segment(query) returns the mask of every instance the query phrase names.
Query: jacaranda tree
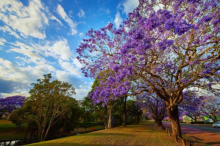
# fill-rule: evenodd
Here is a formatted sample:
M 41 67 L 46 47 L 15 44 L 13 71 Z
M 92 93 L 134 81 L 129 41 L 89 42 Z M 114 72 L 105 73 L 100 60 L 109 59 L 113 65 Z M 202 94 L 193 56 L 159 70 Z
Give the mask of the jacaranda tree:
M 217 0 L 179 0 L 175 1 L 171 0 L 140 0 L 139 5 L 133 12 L 129 14 L 128 18 L 118 30 L 112 28 L 110 24 L 99 31 L 90 30 L 88 34 L 90 39 L 85 39 L 77 50 L 79 54 L 78 60 L 86 66 L 83 69 L 85 76 L 94 77 L 102 70 L 111 70 L 112 72 L 106 82 L 101 83 L 102 87 L 93 92 L 93 96 L 98 100 L 98 97 L 103 97 L 107 100 L 110 98 L 118 98 L 125 94 L 128 89 L 132 89 L 135 84 L 131 83 L 134 80 L 140 80 L 146 84 L 145 91 L 154 92 L 159 98 L 163 99 L 166 105 L 168 115 L 170 119 L 172 127 L 173 135 L 182 136 L 179 121 L 179 117 L 178 106 L 183 99 L 183 90 L 192 86 L 198 85 L 208 77 L 210 82 L 219 77 L 220 63 L 219 35 L 220 29 L 219 23 L 220 13 L 219 9 L 220 5 Z M 110 31 L 114 35 L 109 35 Z
M 157 124 L 157 125 L 162 127 L 163 129 L 164 127 L 162 123 L 162 122 L 166 115 L 166 106 L 163 100 L 162 99 L 157 97 L 158 96 L 154 94 L 156 93 L 144 93 L 137 95 L 137 102 L 138 104 L 145 113 L 143 114 L 149 118 L 153 119 Z
M 209 118 L 210 120 L 211 118 L 213 122 L 217 122 L 218 118 L 220 115 L 220 98 L 219 100 L 220 94 L 220 90 L 219 88 L 217 89 L 212 88 L 206 95 L 200 95 L 203 99 L 204 97 L 204 104 L 200 109 L 203 115 Z
M 0 108 L 1 110 L 5 110 L 11 113 L 14 109 L 19 108 L 24 104 L 24 101 L 26 97 L 24 96 L 17 95 L 15 96 L 10 96 L 5 98 L 1 98 L 0 101 Z
M 202 110 L 204 107 L 204 103 L 205 105 L 204 98 L 197 95 L 200 93 L 197 91 L 198 89 L 196 90 L 187 90 L 183 92 L 183 100 L 180 104 L 180 112 L 182 116 L 186 115 L 187 116 L 190 118 L 191 118 L 192 121 L 197 122 L 197 119 L 203 118 L 201 117 L 205 115 L 202 114 Z

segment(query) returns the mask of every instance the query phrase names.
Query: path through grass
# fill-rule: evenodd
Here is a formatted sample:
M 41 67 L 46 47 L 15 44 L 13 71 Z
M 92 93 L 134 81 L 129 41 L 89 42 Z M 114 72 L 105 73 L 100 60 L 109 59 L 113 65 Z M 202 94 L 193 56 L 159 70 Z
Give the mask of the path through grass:
M 60 146 L 130 146 L 128 145 L 137 146 L 178 146 L 182 145 L 175 142 L 174 141 L 173 137 L 168 136 L 161 128 L 157 127 L 154 123 L 150 122 L 142 122 L 141 124 L 137 125 L 129 125 L 126 127 L 118 127 L 110 129 L 102 130 L 84 134 L 73 136 L 43 142 L 32 144 L 30 145 L 35 146 L 35 145 L 50 146 L 55 146 L 53 145 Z

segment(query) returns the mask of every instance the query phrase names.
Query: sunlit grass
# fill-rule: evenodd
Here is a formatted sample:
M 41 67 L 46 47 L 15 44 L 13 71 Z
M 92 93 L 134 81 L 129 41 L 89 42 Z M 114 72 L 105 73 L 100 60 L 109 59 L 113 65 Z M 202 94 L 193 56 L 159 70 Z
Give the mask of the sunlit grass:
M 119 146 L 125 145 L 123 146 L 132 145 L 136 145 L 141 146 L 139 145 L 156 146 L 177 146 L 181 144 L 174 142 L 174 141 L 173 137 L 168 136 L 168 134 L 159 127 L 154 124 L 155 123 L 149 122 L 142 122 L 141 124 L 137 125 L 129 125 L 126 127 L 118 127 L 110 129 L 103 130 L 72 136 L 53 140 L 32 144 L 30 145 L 38 145 L 51 146 L 55 145 L 70 146 L 82 146 L 89 145 L 101 146 L 114 145 Z

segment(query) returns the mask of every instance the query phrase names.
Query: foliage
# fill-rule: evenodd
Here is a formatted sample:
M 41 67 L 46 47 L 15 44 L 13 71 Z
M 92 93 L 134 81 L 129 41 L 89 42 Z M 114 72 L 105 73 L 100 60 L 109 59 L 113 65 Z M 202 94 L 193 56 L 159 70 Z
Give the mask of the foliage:
M 38 79 L 37 82 L 33 84 L 33 88 L 30 91 L 30 97 L 27 98 L 24 104 L 21 109 L 15 110 L 10 117 L 10 120 L 14 123 L 19 126 L 23 123 L 27 128 L 27 134 L 30 130 L 31 135 L 35 134 L 40 142 L 46 139 L 48 135 L 51 137 L 55 134 L 60 134 L 71 131 L 77 125 L 80 113 L 79 112 L 78 102 L 74 98 L 68 97 L 75 93 L 75 89 L 69 83 L 63 82 L 57 80 L 51 81 L 51 74 L 46 74 L 43 79 Z
M 127 120 L 128 118 L 127 122 L 129 123 L 133 123 L 138 124 L 142 119 L 142 115 L 143 111 L 142 111 L 140 106 L 135 102 L 137 101 L 129 100 L 127 102 Z
M 201 111 L 203 114 L 204 115 L 208 117 L 214 121 L 212 122 L 217 122 L 218 118 L 219 115 L 220 117 L 220 105 L 219 94 L 220 92 L 216 93 L 211 92 L 208 96 L 206 95 L 207 96 L 203 96 L 204 100 L 204 104 L 202 108 L 201 107 Z
M 163 126 L 162 121 L 165 117 L 167 115 L 166 112 L 166 106 L 163 100 L 157 97 L 155 94 L 151 93 L 152 94 L 146 93 L 142 93 L 137 96 L 137 102 L 139 106 L 140 106 L 143 111 L 145 111 L 144 115 L 149 118 L 153 119 L 158 125 L 159 126 Z
M 209 79 L 211 85 L 213 81 L 219 81 L 219 76 L 220 64 L 219 60 L 220 56 L 219 52 L 219 19 L 220 15 L 219 10 L 220 4 L 215 0 L 199 1 L 201 0 L 180 0 L 176 1 L 170 0 L 162 0 L 156 1 L 140 0 L 139 5 L 129 16 L 122 26 L 118 30 L 114 29 L 111 23 L 97 31 L 91 29 L 88 33 L 88 39 L 84 39 L 77 51 L 79 55 L 78 60 L 85 65 L 82 69 L 85 76 L 96 78 L 100 72 L 106 70 L 110 72 L 107 80 L 100 83 L 100 86 L 95 91 L 91 93 L 91 98 L 98 103 L 102 101 L 106 104 L 112 99 L 114 100 L 127 93 L 128 90 L 133 89 L 134 94 L 144 91 L 153 92 L 160 98 L 164 100 L 167 107 L 167 113 L 172 123 L 173 134 L 181 136 L 181 132 L 179 122 L 178 106 L 181 102 L 183 98 L 183 90 L 192 86 L 201 86 L 205 79 Z M 144 82 L 144 88 L 136 85 L 135 80 Z
M 187 90 L 183 93 L 184 97 L 183 95 L 183 100 L 181 104 L 180 105 L 180 109 L 181 115 L 185 115 L 189 117 L 195 122 L 197 122 L 197 119 L 201 118 L 203 115 L 201 111 L 202 107 L 203 109 L 204 103 L 204 98 L 202 97 L 198 97 L 198 95 L 197 91 L 193 90 L 192 91 L 188 90 Z

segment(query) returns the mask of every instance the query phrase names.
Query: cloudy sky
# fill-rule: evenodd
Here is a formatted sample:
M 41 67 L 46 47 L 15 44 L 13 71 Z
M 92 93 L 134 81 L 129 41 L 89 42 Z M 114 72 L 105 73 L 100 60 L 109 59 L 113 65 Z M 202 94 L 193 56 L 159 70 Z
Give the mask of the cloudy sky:
M 126 18 L 127 14 L 133 10 L 138 4 L 138 0 L 0 0 L 0 98 L 15 95 L 23 95 L 28 96 L 28 92 L 31 88 L 30 84 L 36 82 L 37 79 L 42 78 L 43 74 L 51 73 L 55 80 L 56 79 L 69 82 L 76 88 L 77 95 L 75 95 L 75 99 L 81 99 L 86 96 L 90 89 L 93 79 L 87 78 L 84 77 L 80 69 L 82 66 L 76 58 L 76 49 L 88 30 L 92 28 L 95 29 L 106 26 L 110 22 L 114 23 L 115 27 L 119 27 L 120 23 Z

